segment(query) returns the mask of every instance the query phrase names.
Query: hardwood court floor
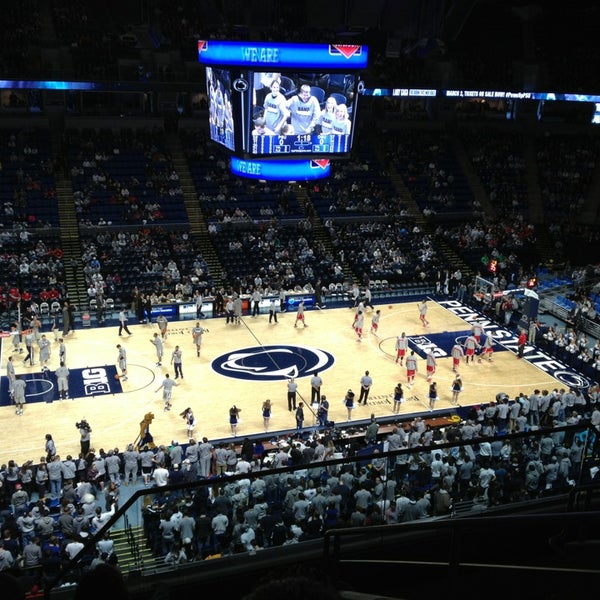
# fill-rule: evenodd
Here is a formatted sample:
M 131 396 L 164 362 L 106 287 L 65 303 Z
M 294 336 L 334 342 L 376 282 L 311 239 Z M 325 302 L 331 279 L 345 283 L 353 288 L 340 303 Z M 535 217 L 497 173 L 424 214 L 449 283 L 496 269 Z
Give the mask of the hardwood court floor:
M 227 409 L 234 403 L 242 409 L 237 437 L 264 432 L 261 408 L 264 399 L 271 398 L 273 406 L 270 431 L 296 428 L 294 414 L 287 410 L 287 384 L 283 374 L 279 381 L 256 381 L 225 376 L 213 370 L 212 361 L 217 357 L 234 353 L 237 359 L 246 349 L 267 346 L 283 346 L 286 353 L 298 347 L 311 353 L 315 348 L 333 356 L 334 363 L 321 373 L 324 393 L 330 401 L 330 419 L 338 423 L 347 422 L 347 412 L 342 400 L 349 387 L 354 390 L 358 400 L 359 379 L 367 369 L 374 378 L 368 406 L 356 406 L 351 420 L 368 419 L 371 413 L 379 417 L 392 415 L 393 391 L 397 381 L 403 382 L 406 400 L 399 416 L 406 417 L 428 411 L 425 361 L 421 358 L 415 385 L 409 390 L 406 386 L 406 369 L 395 363 L 395 338 L 403 331 L 417 344 L 433 343 L 449 350 L 455 338 L 470 329 L 469 324 L 436 302 L 430 301 L 428 316 L 431 325 L 426 329 L 420 323 L 416 300 L 411 302 L 375 306 L 382 311 L 378 338 L 370 333 L 371 311 L 366 312 L 364 340 L 358 344 L 352 325 L 354 312 L 345 308 L 306 311 L 308 327 L 293 328 L 295 313 L 280 314 L 278 325 L 269 324 L 267 315 L 244 317 L 241 325 L 227 325 L 223 318 L 202 320 L 202 325 L 210 330 L 204 335 L 201 356 L 197 357 L 191 334 L 195 320 L 170 323 L 162 367 L 156 367 L 155 347 L 149 342 L 157 325 L 131 325 L 132 336 L 118 337 L 116 327 L 78 329 L 67 337 L 67 363 L 71 370 L 115 365 L 117 360 L 116 344 L 121 343 L 128 351 L 129 380 L 122 383 L 122 393 L 112 393 L 54 401 L 50 403 L 28 400 L 23 416 L 16 416 L 12 406 L 0 406 L 0 464 L 13 458 L 20 464 L 30 459 L 37 462 L 44 453 L 45 433 L 52 433 L 60 457 L 79 453 L 79 435 L 75 423 L 85 418 L 92 427 L 92 448 L 124 448 L 129 442 L 136 442 L 144 415 L 151 411 L 155 416 L 150 430 L 156 444 L 168 444 L 175 438 L 181 443 L 187 442 L 186 427 L 180 412 L 190 405 L 197 419 L 195 438 L 206 436 L 212 440 L 231 436 Z M 492 401 L 501 390 L 513 397 L 521 391 L 529 394 L 535 387 L 552 389 L 564 385 L 547 373 L 497 346 L 493 362 L 461 366 L 464 384 L 459 404 L 465 406 Z M 173 375 L 170 358 L 176 343 L 183 349 L 183 379 L 173 391 L 173 408 L 169 413 L 163 410 L 162 391 L 156 391 L 167 372 Z M 436 377 L 439 396 L 435 410 L 450 409 L 450 384 L 453 378 L 450 356 L 438 359 Z M 310 375 L 298 377 L 299 389 L 298 400 L 310 401 Z M 39 366 L 23 367 L 19 355 L 14 355 L 17 374 L 29 374 L 39 371 Z M 58 367 L 58 349 L 55 343 L 50 364 L 51 369 Z M 4 344 L 1 371 L 5 374 L 9 345 Z M 314 417 L 310 410 L 305 410 L 305 426 L 314 425 Z M 120 387 L 113 379 L 112 388 Z

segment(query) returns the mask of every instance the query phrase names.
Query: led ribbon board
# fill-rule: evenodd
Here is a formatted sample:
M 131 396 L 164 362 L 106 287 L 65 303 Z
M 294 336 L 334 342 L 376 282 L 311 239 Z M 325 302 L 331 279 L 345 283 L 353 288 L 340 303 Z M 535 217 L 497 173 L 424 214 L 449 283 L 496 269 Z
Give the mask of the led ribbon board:
M 305 69 L 309 66 L 314 69 L 362 69 L 367 68 L 368 50 L 366 46 L 351 44 L 307 44 L 248 42 L 209 40 L 199 40 L 198 45 L 198 56 L 201 63 L 209 65 L 215 65 L 246 66 L 255 69 L 265 69 L 270 70 L 282 68 L 288 69 L 292 68 Z
M 303 181 L 319 179 L 329 177 L 330 173 L 330 161 L 326 159 L 294 160 L 245 160 L 235 157 L 231 157 L 231 170 L 232 174 L 247 178 L 263 180 L 290 181 Z

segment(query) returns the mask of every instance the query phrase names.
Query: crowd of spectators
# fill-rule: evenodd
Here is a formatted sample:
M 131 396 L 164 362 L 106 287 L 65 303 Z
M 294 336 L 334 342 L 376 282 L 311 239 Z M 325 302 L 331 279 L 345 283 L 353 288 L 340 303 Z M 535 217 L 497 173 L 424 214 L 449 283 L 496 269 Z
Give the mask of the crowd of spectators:
M 398 172 L 419 208 L 426 217 L 437 214 L 443 216 L 449 213 L 471 213 L 479 211 L 479 207 L 453 152 L 450 136 L 442 130 L 403 129 L 396 131 L 390 131 L 386 144 L 386 160 Z
M 215 247 L 220 256 L 224 268 L 223 281 L 236 292 L 244 294 L 252 290 L 257 274 L 260 279 L 260 286 L 268 290 L 290 290 L 298 286 L 302 288 L 309 284 L 315 286 L 317 281 L 321 281 L 325 284 L 336 280 L 335 259 L 320 240 L 315 238 L 310 221 L 304 219 L 300 221 L 279 225 L 271 220 L 261 224 L 224 228 L 221 232 L 213 236 Z
M 0 570 L 17 567 L 35 570 L 42 586 L 48 569 L 54 574 L 83 548 L 90 535 L 95 541 L 80 558 L 86 568 L 118 560 L 110 530 L 102 530 L 118 507 L 122 486 L 150 487 L 151 500 L 142 510 L 145 539 L 156 559 L 170 565 L 318 539 L 330 528 L 402 523 L 417 519 L 450 515 L 459 510 L 476 512 L 566 492 L 577 483 L 589 482 L 593 477 L 589 469 L 597 448 L 585 424 L 600 431 L 599 389 L 597 385 L 584 391 L 573 389 L 536 390 L 511 397 L 501 391 L 491 402 L 472 407 L 462 421 L 441 427 L 422 417 L 388 423 L 385 431 L 373 416 L 370 428 L 329 429 L 316 427 L 270 440 L 244 438 L 240 445 L 225 440 L 213 443 L 205 438 L 182 445 L 177 442 L 148 446 L 90 450 L 75 457 L 59 457 L 54 439 L 46 442 L 47 456 L 19 465 L 12 460 L 0 468 L 0 495 L 1 543 L 11 556 L 0 562 Z M 164 486 L 206 479 L 211 485 L 167 491 Z M 273 473 L 271 469 L 290 468 Z
M 208 228 L 224 270 L 223 283 L 245 292 L 244 281 L 260 272 L 264 280 L 273 279 L 272 288 L 321 283 L 327 286 L 345 279 L 347 266 L 365 284 L 376 279 L 384 279 L 395 284 L 410 281 L 430 281 L 434 272 L 444 267 L 436 256 L 435 239 L 449 240 L 472 269 L 486 271 L 490 260 L 497 260 L 501 273 L 508 282 L 519 278 L 536 264 L 535 230 L 524 215 L 518 183 L 513 191 L 513 200 L 501 214 L 503 220 L 482 218 L 456 226 L 439 224 L 433 237 L 416 226 L 406 203 L 396 197 L 385 168 L 366 150 L 336 171 L 330 181 L 316 183 L 308 188 L 309 199 L 301 207 L 290 184 L 244 183 L 230 175 L 224 154 L 197 138 L 202 132 L 183 131 L 181 136 L 192 174 L 198 169 L 201 174 L 195 178 L 201 207 L 209 223 Z M 158 131 L 89 131 L 72 131 L 67 134 L 73 164 L 70 169 L 75 181 L 85 172 L 87 183 L 75 190 L 76 203 L 82 226 L 94 224 L 84 217 L 95 203 L 101 212 L 118 196 L 119 208 L 141 205 L 130 190 L 130 183 L 119 175 L 113 177 L 104 167 L 107 160 L 118 164 L 122 153 L 133 151 L 143 157 L 143 195 L 166 186 L 182 192 L 176 175 L 165 152 L 163 134 Z M 130 249 L 125 241 L 132 233 L 100 233 L 103 249 L 84 253 L 84 262 L 88 287 L 101 275 L 106 297 L 126 298 L 128 292 L 135 286 L 149 294 L 177 296 L 178 275 L 164 274 L 171 246 L 189 248 L 177 269 L 185 287 L 212 288 L 211 277 L 206 271 L 206 264 L 188 266 L 190 233 L 160 239 L 166 220 L 157 221 L 148 213 L 147 226 L 133 235 L 145 237 L 142 247 L 154 246 L 151 264 L 124 263 L 118 253 L 134 251 L 140 245 L 137 240 Z M 486 178 L 492 183 L 489 192 L 498 207 L 510 192 L 505 186 L 494 188 L 493 181 L 507 180 L 500 166 L 496 172 L 491 167 Z M 493 147 L 482 144 L 476 163 L 497 164 Z M 313 234 L 313 218 L 322 219 L 329 241 Z M 99 253 L 104 255 L 101 274 L 90 272 L 90 259 L 100 260 Z M 259 250 L 273 246 L 272 257 L 267 266 Z M 407 142 L 401 141 L 387 157 L 388 164 L 394 163 L 397 151 Z M 259 252 L 249 270 L 240 255 L 253 256 Z M 136 215 L 132 223 L 140 224 L 147 211 Z M 19 228 L 14 228 L 4 236 L 14 238 Z M 424 142 L 425 147 L 434 145 L 430 135 Z M 520 172 L 520 160 L 514 160 L 514 168 Z M 300 257 L 300 267 L 290 264 Z M 55 287 L 52 280 L 42 287 Z M 19 232 L 19 240 L 29 233 Z M 190 262 L 197 262 L 197 251 Z M 54 247 L 53 256 L 61 250 Z M 92 239 L 90 231 L 84 238 Z
M 435 232 L 436 238 L 443 239 L 450 243 L 468 265 L 477 273 L 488 279 L 504 280 L 508 283 L 519 284 L 527 273 L 533 273 L 539 263 L 536 259 L 535 248 L 536 234 L 534 225 L 524 220 L 521 214 L 516 213 L 510 221 L 502 217 L 485 218 L 456 225 L 438 225 Z M 492 260 L 496 261 L 493 272 L 489 269 Z
M 561 362 L 574 368 L 593 380 L 599 379 L 600 367 L 600 341 L 591 343 L 584 331 L 578 331 L 576 327 L 567 326 L 565 331 L 560 331 L 556 324 L 542 328 L 539 336 L 541 346 L 552 355 L 557 357 Z
M 0 288 L 0 310 L 5 311 L 15 310 L 21 300 L 26 306 L 30 302 L 39 303 L 58 299 L 65 295 L 65 269 L 58 227 L 58 212 L 55 182 L 55 163 L 51 156 L 49 131 L 35 128 L 18 130 L 10 129 L 3 130 L 0 136 L 0 197 L 3 223 L 0 227 L 0 266 L 2 270 L 2 284 Z
M 357 222 L 329 223 L 329 230 L 334 247 L 342 259 L 349 264 L 364 286 L 371 281 L 385 279 L 389 284 L 398 285 L 408 282 L 424 283 L 433 281 L 435 272 L 440 266 L 440 259 L 429 235 L 424 232 L 416 225 L 411 225 L 409 220 L 397 219 L 393 221 L 369 222 L 365 221 Z
M 340 218 L 346 219 L 350 218 L 357 219 L 373 218 L 378 219 L 397 215 L 397 210 L 402 210 L 397 197 L 397 193 L 389 177 L 367 144 L 364 144 L 348 162 L 335 164 L 333 168 L 333 175 L 330 180 L 315 183 L 307 192 L 316 212 L 322 220 L 334 220 Z
M 550 222 L 554 222 L 574 219 L 581 211 L 585 203 L 595 169 L 600 148 L 597 137 L 584 134 L 569 135 L 545 132 L 545 135 L 536 138 L 536 156 L 538 168 L 540 190 L 543 198 L 545 212 Z
M 111 298 L 116 302 L 125 303 L 129 302 L 135 289 L 156 298 L 156 302 L 191 300 L 196 289 L 205 290 L 213 287 L 213 279 L 207 264 L 190 231 L 166 230 L 160 227 L 147 227 L 132 231 L 124 230 L 98 230 L 95 235 L 84 235 L 85 249 L 82 258 L 89 298 L 98 300 Z
M 21 230 L 17 229 L 0 232 L 0 247 L 3 251 L 0 255 L 0 265 L 3 275 L 3 282 L 0 286 L 0 310 L 5 311 L 14 310 L 19 302 L 23 301 L 27 305 L 31 302 L 39 303 L 53 301 L 65 297 L 66 293 L 64 265 L 59 241 L 54 238 L 46 239 L 42 236 L 30 235 L 30 231 L 25 228 Z
M 188 221 L 183 201 L 183 193 L 178 174 L 174 168 L 165 144 L 163 128 L 132 129 L 122 128 L 117 130 L 108 129 L 92 130 L 70 130 L 65 133 L 64 145 L 68 150 L 67 162 L 69 166 L 78 221 L 81 226 L 130 225 L 177 223 Z
M 493 135 L 486 129 L 462 127 L 459 131 L 460 138 L 470 159 L 472 165 L 483 185 L 495 212 L 500 215 L 512 215 L 516 213 L 528 215 L 529 205 L 527 194 L 526 167 L 523 135 L 518 131 L 504 131 L 502 127 L 495 129 Z
M 58 211 L 56 199 L 55 172 L 56 165 L 51 153 L 50 134 L 48 129 L 33 127 L 25 129 L 5 129 L 0 134 L 0 198 L 2 205 L 4 227 L 19 226 L 35 229 L 46 229 L 58 226 Z

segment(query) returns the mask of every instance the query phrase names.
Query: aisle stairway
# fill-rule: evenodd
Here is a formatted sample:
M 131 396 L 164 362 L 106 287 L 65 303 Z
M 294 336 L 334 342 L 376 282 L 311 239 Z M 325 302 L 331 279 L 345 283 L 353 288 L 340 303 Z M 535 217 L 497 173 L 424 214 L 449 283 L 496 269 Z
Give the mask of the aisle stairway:
M 88 298 L 86 282 L 82 262 L 82 251 L 77 216 L 73 200 L 73 189 L 70 179 L 61 174 L 57 174 L 56 181 L 56 189 L 61 235 L 61 245 L 63 252 L 63 261 L 65 273 L 67 291 L 71 302 L 81 309 L 87 309 Z
M 165 566 L 162 557 L 155 557 L 148 546 L 143 528 L 139 526 L 126 529 L 112 529 L 110 536 L 114 543 L 114 551 L 118 559 L 119 569 L 126 574 L 137 571 L 142 572 L 149 572 Z
M 462 142 L 458 136 L 454 135 L 452 138 L 452 148 L 457 161 L 461 169 L 464 174 L 475 199 L 479 204 L 486 215 L 495 216 L 496 212 L 495 206 L 491 202 L 478 174 L 477 174 Z
M 184 202 L 190 225 L 191 235 L 199 248 L 209 268 L 209 274 L 212 278 L 216 288 L 221 287 L 223 267 L 216 252 L 208 231 L 208 225 L 199 204 L 197 193 L 180 138 L 176 133 L 169 133 L 166 137 L 166 142 L 174 168 L 179 176 L 180 184 L 183 191 Z
M 536 255 L 531 257 L 530 262 L 535 263 L 548 264 L 552 262 L 557 264 L 561 263 L 564 257 L 550 236 L 545 221 L 545 216 L 542 196 L 539 184 L 538 164 L 537 159 L 534 133 L 525 131 L 523 154 L 525 159 L 526 169 L 527 195 L 530 205 L 530 221 L 535 225 L 536 241 L 535 247 Z

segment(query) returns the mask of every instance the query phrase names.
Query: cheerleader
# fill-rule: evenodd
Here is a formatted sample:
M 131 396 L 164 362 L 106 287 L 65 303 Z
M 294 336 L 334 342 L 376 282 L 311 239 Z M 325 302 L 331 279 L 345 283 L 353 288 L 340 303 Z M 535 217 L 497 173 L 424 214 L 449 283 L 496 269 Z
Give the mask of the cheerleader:
M 453 382 L 451 390 L 452 392 L 452 398 L 451 402 L 454 406 L 458 406 L 458 401 L 459 395 L 462 390 L 462 381 L 461 376 L 457 373 Z
M 188 438 L 189 439 L 193 438 L 193 433 L 195 429 L 196 421 L 192 410 L 189 406 L 179 415 L 184 419 L 186 423 L 186 427 Z
M 400 413 L 401 405 L 404 400 L 402 384 L 399 381 L 395 387 L 393 399 L 394 400 L 393 413 Z
M 231 429 L 231 433 L 234 438 L 237 434 L 237 427 L 239 420 L 239 414 L 242 410 L 234 405 L 229 409 L 229 421 Z
M 438 398 L 437 390 L 437 386 L 436 382 L 431 382 L 429 388 L 428 396 L 429 400 L 429 410 L 432 411 L 434 410 L 435 404 Z
M 264 428 L 265 433 L 268 432 L 270 419 L 272 410 L 271 403 L 271 399 L 267 399 L 263 402 L 262 409 L 262 413 Z

